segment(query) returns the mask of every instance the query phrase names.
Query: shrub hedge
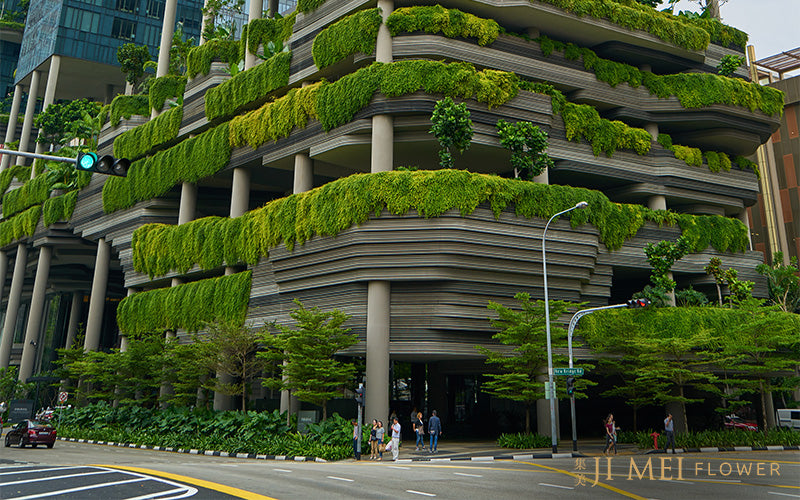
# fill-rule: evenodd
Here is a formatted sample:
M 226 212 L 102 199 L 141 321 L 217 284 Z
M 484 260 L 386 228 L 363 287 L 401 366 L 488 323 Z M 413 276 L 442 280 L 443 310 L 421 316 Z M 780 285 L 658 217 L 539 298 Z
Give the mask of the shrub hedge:
M 535 434 L 528 434 L 520 433 L 512 434 L 502 433 L 497 440 L 497 445 L 502 448 L 525 449 L 546 448 L 551 446 L 551 437 Z
M 242 37 L 247 40 L 247 48 L 251 54 L 257 54 L 259 48 L 262 44 L 265 48 L 271 42 L 276 45 L 281 45 L 291 37 L 293 28 L 296 18 L 296 13 L 294 12 L 286 17 L 264 18 L 257 19 L 250 21 L 247 25 L 246 36 Z
M 77 199 L 78 190 L 74 190 L 62 195 L 47 199 L 42 206 L 42 221 L 44 226 L 49 226 L 56 222 L 63 220 L 69 220 L 73 214 Z
M 148 96 L 150 109 L 158 111 L 162 110 L 167 99 L 172 98 L 182 98 L 184 94 L 187 80 L 185 76 L 181 75 L 167 75 L 153 79 L 151 82 Z
M 32 179 L 28 180 L 20 187 L 4 194 L 2 201 L 2 213 L 4 218 L 8 218 L 25 210 L 35 205 L 39 205 L 49 198 L 50 184 L 46 175 L 38 175 Z
M 110 107 L 110 121 L 113 126 L 117 126 L 120 122 L 122 118 L 129 119 L 134 115 L 138 115 L 148 117 L 150 116 L 150 110 L 149 97 L 146 95 L 119 95 L 112 100 Z
M 169 149 L 158 152 L 154 155 L 137 161 L 132 164 L 127 177 L 108 177 L 103 186 L 103 208 L 106 213 L 133 206 L 135 203 L 164 195 L 175 185 L 182 182 L 195 182 L 200 179 L 213 175 L 229 163 L 231 150 L 228 138 L 228 123 L 206 131 L 193 138 L 187 139 Z
M 384 209 L 393 214 L 404 214 L 414 209 L 423 217 L 436 217 L 451 209 L 458 209 L 462 215 L 470 215 L 481 203 L 488 203 L 497 216 L 508 206 L 514 206 L 516 216 L 545 218 L 559 210 L 583 200 L 590 202 L 588 208 L 570 215 L 573 226 L 589 222 L 599 230 L 601 240 L 611 251 L 620 248 L 624 241 L 633 237 L 646 221 L 680 226 L 695 253 L 711 246 L 720 252 L 745 250 L 748 244 L 747 229 L 740 221 L 717 216 L 695 216 L 664 211 L 654 211 L 642 206 L 612 203 L 601 192 L 565 186 L 547 185 L 451 169 L 434 171 L 398 171 L 354 175 L 336 180 L 315 189 L 275 200 L 238 218 L 208 217 L 177 226 L 149 224 L 136 229 L 132 239 L 134 269 L 152 276 L 161 276 L 172 270 L 184 272 L 196 265 L 203 269 L 215 269 L 225 264 L 244 263 L 255 265 L 260 258 L 268 256 L 268 250 L 282 243 L 290 248 L 315 236 L 334 236 L 344 230 L 367 221 L 372 214 L 380 214 Z
M 448 38 L 473 38 L 482 46 L 488 45 L 495 41 L 501 32 L 501 28 L 496 21 L 482 18 L 454 9 L 447 9 L 439 5 L 434 6 L 420 6 L 400 8 L 391 13 L 387 20 L 387 25 L 393 37 L 402 32 L 411 32 L 422 31 L 430 33 L 441 33 Z
M 188 332 L 196 332 L 203 328 L 205 323 L 228 322 L 244 323 L 251 289 L 251 270 L 241 273 L 206 279 L 176 286 L 141 292 L 124 298 L 118 306 L 117 319 L 121 334 L 134 335 L 170 330 L 184 329 Z
M 356 53 L 371 54 L 375 51 L 376 42 L 379 28 L 382 22 L 382 17 L 379 8 L 359 11 L 327 27 L 316 36 L 313 43 L 312 53 L 315 64 L 320 70 Z
M 723 430 L 680 433 L 675 434 L 676 447 L 683 448 L 718 447 L 751 446 L 757 448 L 764 448 L 768 446 L 800 446 L 800 433 L 784 429 L 773 429 L 766 432 L 757 432 L 738 430 Z M 652 430 L 636 432 L 619 432 L 618 437 L 618 442 L 635 444 L 641 449 L 653 449 Z M 666 445 L 666 435 L 662 432 L 658 439 L 659 449 L 663 449 Z
M 176 106 L 153 119 L 121 134 L 114 140 L 113 149 L 115 157 L 120 158 L 137 159 L 145 155 L 153 149 L 173 141 L 178 135 L 183 114 L 183 106 Z
M 241 61 L 240 52 L 240 42 L 235 40 L 212 39 L 207 41 L 202 45 L 190 48 L 187 58 L 187 74 L 189 78 L 194 78 L 198 75 L 207 75 L 210 71 L 212 61 L 219 60 L 223 62 L 227 62 L 230 66 L 236 66 Z
M 266 61 L 238 74 L 229 80 L 207 91 L 205 95 L 205 110 L 207 119 L 211 121 L 219 118 L 232 116 L 241 108 L 259 99 L 265 98 L 270 92 L 288 85 L 291 59 L 291 53 L 283 52 L 275 55 Z

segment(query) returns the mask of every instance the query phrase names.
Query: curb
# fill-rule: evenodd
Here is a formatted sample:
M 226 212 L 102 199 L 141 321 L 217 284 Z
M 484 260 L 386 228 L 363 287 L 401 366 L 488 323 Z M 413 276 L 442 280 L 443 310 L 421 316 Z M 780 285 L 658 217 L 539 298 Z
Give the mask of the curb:
M 796 451 L 800 450 L 800 446 L 779 446 L 774 446 L 756 447 L 746 446 L 720 447 L 682 448 L 676 448 L 674 454 L 689 453 L 707 453 L 730 452 L 766 451 Z M 667 454 L 667 450 L 661 449 L 656 450 L 649 450 L 644 454 Z
M 139 445 L 132 443 L 121 443 L 91 440 L 71 438 L 60 437 L 56 438 L 61 441 L 67 441 L 81 443 L 140 449 L 197 455 L 212 456 L 247 459 L 306 462 L 316 462 L 321 463 L 328 461 L 318 457 L 306 456 L 267 455 L 248 453 L 232 453 L 221 451 L 189 449 L 157 446 Z
M 521 460 L 571 458 L 584 458 L 587 456 L 578 452 L 568 452 L 566 453 L 552 453 L 530 454 L 469 457 L 440 458 L 418 457 L 407 459 L 397 459 L 395 463 L 431 462 L 444 463 L 462 461 L 483 462 L 499 460 Z

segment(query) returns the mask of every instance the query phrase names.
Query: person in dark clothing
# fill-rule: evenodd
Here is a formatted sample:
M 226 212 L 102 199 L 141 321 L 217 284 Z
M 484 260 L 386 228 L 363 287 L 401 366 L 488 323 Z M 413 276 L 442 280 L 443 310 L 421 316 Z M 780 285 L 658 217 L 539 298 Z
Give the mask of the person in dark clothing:
M 442 428 L 440 419 L 437 414 L 437 410 L 433 410 L 432 415 L 429 420 L 428 425 L 430 437 L 430 444 L 429 451 L 433 454 L 437 453 L 438 447 L 438 439 L 442 432 Z
M 422 413 L 418 412 L 413 422 L 413 428 L 415 433 L 416 439 L 416 446 L 415 451 L 424 451 L 424 426 L 422 418 Z
M 360 454 L 361 456 L 360 450 L 358 446 L 358 424 L 356 420 L 352 420 L 353 430 L 353 446 L 354 456 L 355 460 L 360 460 Z
M 664 425 L 666 438 L 666 443 L 664 447 L 666 452 L 667 448 L 672 447 L 672 453 L 675 454 L 674 422 L 671 413 L 668 413 L 664 421 Z

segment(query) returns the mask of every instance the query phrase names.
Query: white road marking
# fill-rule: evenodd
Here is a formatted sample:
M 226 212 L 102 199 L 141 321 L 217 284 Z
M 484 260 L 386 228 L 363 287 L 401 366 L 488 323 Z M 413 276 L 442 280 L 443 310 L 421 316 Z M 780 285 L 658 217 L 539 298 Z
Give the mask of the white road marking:
M 355 481 L 352 479 L 344 478 L 333 476 L 327 476 L 327 478 L 342 481 L 351 482 Z
M 471 477 L 479 477 L 477 478 L 483 477 L 482 475 L 472 474 L 456 472 L 456 473 L 453 474 L 457 475 Z
M 99 471 L 89 472 L 76 474 L 62 475 L 53 476 L 23 480 L 7 482 L 1 483 L 0 485 L 5 486 L 24 484 L 27 484 L 37 482 L 57 480 L 68 478 L 82 477 L 96 475 L 105 474 L 109 474 L 118 471 L 104 470 Z
M 198 490 L 190 491 L 192 490 L 187 491 L 187 487 L 182 487 L 171 490 L 164 491 L 151 494 L 134 497 L 125 500 L 148 500 L 152 499 L 165 500 L 176 500 L 182 498 L 186 498 L 195 494 Z M 164 495 L 174 494 L 172 493 L 181 493 L 181 496 L 165 497 Z
M 419 495 L 431 497 L 435 497 L 437 495 L 430 493 L 422 492 L 414 490 L 406 490 L 406 492 Z
M 108 483 L 95 484 L 88 486 L 74 488 L 63 490 L 47 492 L 39 494 L 17 497 L 9 497 L 9 500 L 26 500 L 49 497 L 81 491 L 125 484 L 136 482 L 141 482 L 142 478 L 136 478 Z
M 238 467 L 238 464 L 218 464 L 219 466 L 224 467 Z
M 547 483 L 537 483 L 541 486 L 554 487 L 554 488 L 565 489 L 574 490 L 574 487 L 569 487 L 560 485 L 556 485 Z
M 401 469 L 406 470 L 410 469 L 409 467 L 399 466 L 387 466 L 390 468 Z
M 291 470 L 275 468 L 272 470 L 280 472 L 284 472 L 288 473 L 292 472 Z
M 36 469 L 32 469 L 20 470 L 8 472 L 1 472 L 0 475 L 6 475 L 19 474 L 41 472 L 47 472 L 60 470 L 64 470 L 85 468 L 81 466 L 75 466 L 73 467 L 59 467 Z
M 769 491 L 768 493 L 773 495 L 786 496 L 796 498 L 800 498 L 800 495 L 790 494 L 786 493 L 776 492 Z

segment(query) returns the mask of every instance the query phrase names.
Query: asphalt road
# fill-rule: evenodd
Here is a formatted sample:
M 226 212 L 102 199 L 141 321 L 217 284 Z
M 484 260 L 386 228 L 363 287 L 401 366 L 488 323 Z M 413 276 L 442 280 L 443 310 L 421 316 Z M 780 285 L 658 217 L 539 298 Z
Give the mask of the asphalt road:
M 669 456 L 635 455 L 530 461 L 438 462 L 393 463 L 372 461 L 325 463 L 266 461 L 200 456 L 64 442 L 59 441 L 53 450 L 0 448 L 0 498 L 42 498 L 44 491 L 59 491 L 104 482 L 130 482 L 78 491 L 54 498 L 102 498 L 106 500 L 129 498 L 191 498 L 204 499 L 233 498 L 322 499 L 327 500 L 362 498 L 401 499 L 440 498 L 465 500 L 550 498 L 579 499 L 615 498 L 674 499 L 800 499 L 800 452 L 742 452 Z M 29 479 L 42 479 L 50 475 L 74 477 L 25 482 Z

